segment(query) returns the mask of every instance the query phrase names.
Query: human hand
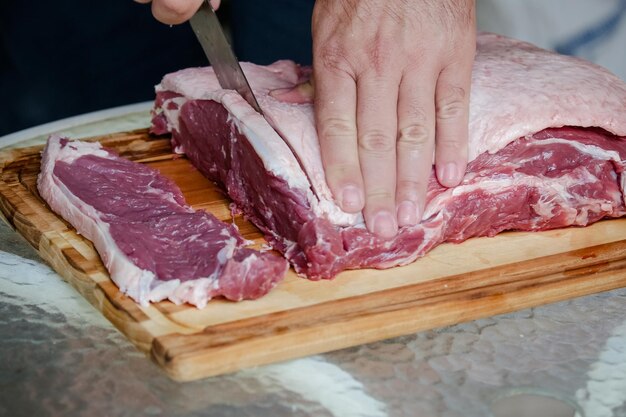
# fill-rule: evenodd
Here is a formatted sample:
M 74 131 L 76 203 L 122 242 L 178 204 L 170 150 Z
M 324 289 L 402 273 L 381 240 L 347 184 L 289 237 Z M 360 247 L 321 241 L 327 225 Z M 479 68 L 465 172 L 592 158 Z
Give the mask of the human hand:
M 420 221 L 424 210 L 427 187 L 434 159 L 438 182 L 447 187 L 455 186 L 462 180 L 467 164 L 468 109 L 472 67 L 475 51 L 475 0 L 316 0 L 312 21 L 313 39 L 313 72 L 316 82 L 315 101 L 316 121 L 327 182 L 341 208 L 348 212 L 363 212 L 367 228 L 383 238 L 393 237 L 400 226 L 415 224 Z
M 203 0 L 134 0 L 139 3 L 148 3 L 152 2 L 152 12 L 155 18 L 163 23 L 172 25 L 182 23 L 190 19 L 199 8 Z M 219 7 L 221 0 L 211 0 L 210 3 L 216 11 Z

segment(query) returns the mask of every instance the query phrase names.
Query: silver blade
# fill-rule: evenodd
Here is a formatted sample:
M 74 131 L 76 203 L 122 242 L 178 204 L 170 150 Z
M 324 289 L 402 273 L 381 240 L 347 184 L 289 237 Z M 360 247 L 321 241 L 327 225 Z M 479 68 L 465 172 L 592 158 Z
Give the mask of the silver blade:
M 221 88 L 235 90 L 257 111 L 262 114 L 260 107 L 235 55 L 226 38 L 220 23 L 209 1 L 210 0 L 204 0 L 200 8 L 189 21 L 208 59 L 214 70 Z

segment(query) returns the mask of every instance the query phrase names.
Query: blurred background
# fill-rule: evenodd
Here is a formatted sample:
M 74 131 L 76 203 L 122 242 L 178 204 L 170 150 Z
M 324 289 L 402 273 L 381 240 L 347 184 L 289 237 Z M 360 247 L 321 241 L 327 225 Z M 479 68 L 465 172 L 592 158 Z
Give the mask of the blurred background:
M 0 0 L 0 136 L 40 124 L 83 113 L 149 100 L 154 97 L 154 87 L 166 73 L 187 67 L 207 65 L 207 61 L 189 26 L 185 24 L 172 27 L 159 23 L 152 17 L 149 6 L 126 0 L 103 2 L 84 2 L 73 0 L 58 0 L 46 2 L 31 0 Z M 577 55 L 601 64 L 626 80 L 626 0 L 477 0 L 479 28 L 527 40 L 562 53 Z M 311 63 L 310 18 L 315 0 L 274 0 L 267 2 L 252 0 L 223 0 L 218 14 L 229 30 L 239 60 L 267 64 L 283 57 L 305 64 Z
M 154 87 L 166 73 L 187 67 L 209 65 L 189 25 L 167 26 L 155 20 L 148 5 L 126 0 L 92 2 L 71 0 L 40 1 L 36 0 L 0 0 L 0 136 L 54 120 L 97 110 L 154 99 Z M 266 64 L 281 58 L 289 58 L 307 65 L 311 60 L 310 19 L 314 0 L 274 0 L 267 2 L 252 0 L 223 1 L 217 14 L 234 34 L 234 45 L 238 59 Z

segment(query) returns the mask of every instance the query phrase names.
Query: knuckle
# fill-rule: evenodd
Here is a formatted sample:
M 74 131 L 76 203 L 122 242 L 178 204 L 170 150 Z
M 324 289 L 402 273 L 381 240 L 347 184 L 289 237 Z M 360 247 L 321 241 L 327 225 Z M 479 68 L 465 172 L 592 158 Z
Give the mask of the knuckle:
M 356 136 L 356 126 L 350 120 L 342 118 L 330 118 L 325 120 L 321 121 L 321 129 L 320 136 L 322 141 L 351 140 L 353 140 Z
M 378 153 L 382 154 L 392 152 L 395 148 L 395 140 L 388 133 L 378 130 L 374 130 L 363 133 L 359 140 L 359 148 L 364 151 L 371 153 Z
M 459 136 L 445 135 L 440 135 L 437 139 L 437 156 L 443 156 L 447 159 L 452 159 L 461 151 L 463 146 L 463 142 Z
M 421 188 L 423 183 L 417 179 L 413 178 L 408 178 L 410 179 L 399 179 L 397 182 L 397 186 L 398 190 L 407 191 L 411 191 L 416 190 Z
M 463 118 L 467 111 L 466 92 L 464 88 L 460 87 L 450 87 L 442 97 L 437 99 L 436 107 L 437 120 L 446 120 Z
M 429 129 L 424 124 L 414 124 L 404 127 L 399 130 L 398 147 L 402 148 L 406 148 L 406 150 L 418 150 L 424 148 L 434 139 Z
M 350 178 L 360 175 L 360 171 L 359 166 L 349 163 L 332 163 L 334 164 L 329 164 L 325 167 L 325 171 L 327 179 L 332 182 L 337 182 L 343 179 Z
M 392 63 L 392 56 L 394 49 L 395 51 L 393 44 L 385 38 L 378 35 L 367 51 L 368 64 L 377 74 L 384 73 L 384 69 Z
M 338 73 L 351 73 L 350 69 L 351 67 L 348 61 L 344 48 L 333 42 L 327 42 L 320 47 L 316 52 L 315 57 L 317 58 L 324 69 Z
M 369 201 L 390 201 L 394 200 L 394 195 L 391 190 L 384 188 L 380 188 L 375 188 L 366 190 L 366 199 Z
M 397 200 L 400 201 L 404 200 L 417 201 L 419 195 L 423 193 L 425 188 L 425 183 L 416 179 L 400 179 L 397 183 Z

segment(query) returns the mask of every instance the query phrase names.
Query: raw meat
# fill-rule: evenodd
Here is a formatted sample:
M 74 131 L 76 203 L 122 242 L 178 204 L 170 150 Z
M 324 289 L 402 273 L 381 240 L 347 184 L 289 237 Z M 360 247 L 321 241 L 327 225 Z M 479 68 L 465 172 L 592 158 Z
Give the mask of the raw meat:
M 245 248 L 246 243 L 234 225 L 224 223 L 205 211 L 195 211 L 185 203 L 182 193 L 176 185 L 153 168 L 124 159 L 97 143 L 74 141 L 51 135 L 43 154 L 41 172 L 38 179 L 38 191 L 54 211 L 58 213 L 94 244 L 113 280 L 120 289 L 141 304 L 168 299 L 178 304 L 186 302 L 202 308 L 212 297 L 223 296 L 231 300 L 254 299 L 266 294 L 286 273 L 288 263 L 279 257 Z
M 298 272 L 313 279 L 329 278 L 344 269 L 369 267 L 382 268 L 409 263 L 443 241 L 459 242 L 473 236 L 492 236 L 503 230 L 541 230 L 574 225 L 583 226 L 603 218 L 624 216 L 624 161 L 626 157 L 626 85 L 605 70 L 590 63 L 541 50 L 531 45 L 491 34 L 479 34 L 470 105 L 470 165 L 461 186 L 445 190 L 431 177 L 424 219 L 420 225 L 403 228 L 395 239 L 380 240 L 366 230 L 361 216 L 344 213 L 337 207 L 325 182 L 314 123 L 311 98 L 301 92 L 301 83 L 309 78 L 310 71 L 286 60 L 264 67 L 249 64 L 243 65 L 269 123 L 257 113 L 235 92 L 221 89 L 211 68 L 193 68 L 166 75 L 158 87 L 152 131 L 159 134 L 170 132 L 177 151 L 185 153 L 198 169 L 226 190 L 232 199 L 265 234 L 269 242 L 290 260 Z

